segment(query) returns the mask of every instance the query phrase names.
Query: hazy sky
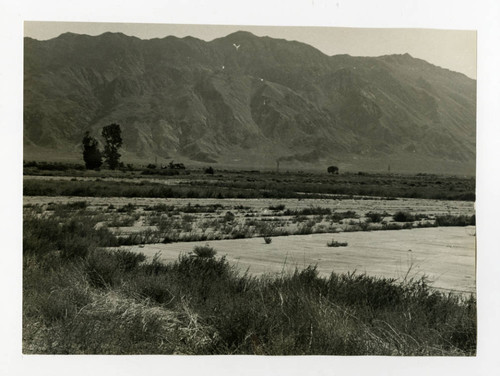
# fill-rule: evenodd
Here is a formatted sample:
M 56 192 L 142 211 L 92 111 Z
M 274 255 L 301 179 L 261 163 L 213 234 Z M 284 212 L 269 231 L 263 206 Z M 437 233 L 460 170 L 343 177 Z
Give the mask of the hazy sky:
M 218 38 L 239 30 L 249 31 L 256 35 L 295 40 L 309 44 L 317 48 L 327 55 L 344 54 L 355 56 L 375 56 L 408 53 L 415 57 L 423 59 L 433 64 L 455 71 L 463 73 L 472 78 L 476 79 L 476 31 L 468 31 L 425 29 L 383 29 L 349 28 L 305 27 L 261 26 L 231 26 L 163 24 L 62 22 L 61 22 L 24 22 L 24 35 L 41 40 L 46 40 L 56 37 L 65 32 L 72 32 L 81 34 L 98 35 L 108 31 L 115 32 L 120 32 L 143 39 L 162 38 L 169 35 L 173 35 L 178 37 L 191 36 L 208 41 Z

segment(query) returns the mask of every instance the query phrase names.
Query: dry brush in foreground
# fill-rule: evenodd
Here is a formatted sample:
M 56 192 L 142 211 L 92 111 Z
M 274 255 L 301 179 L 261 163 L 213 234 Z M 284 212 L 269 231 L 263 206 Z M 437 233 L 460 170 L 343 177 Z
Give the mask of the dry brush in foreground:
M 78 354 L 265 354 L 408 355 L 474 355 L 476 347 L 476 298 L 440 293 L 429 288 L 424 279 L 399 283 L 393 280 L 353 274 L 340 275 L 332 273 L 329 278 L 320 278 L 314 266 L 287 275 L 257 278 L 239 274 L 227 261 L 212 254 L 207 257 L 180 256 L 176 262 L 165 264 L 156 259 L 147 262 L 143 256 L 125 251 L 108 251 L 98 248 L 108 242 L 109 232 L 95 229 L 92 219 L 56 221 L 27 213 L 24 220 L 23 271 L 23 353 Z

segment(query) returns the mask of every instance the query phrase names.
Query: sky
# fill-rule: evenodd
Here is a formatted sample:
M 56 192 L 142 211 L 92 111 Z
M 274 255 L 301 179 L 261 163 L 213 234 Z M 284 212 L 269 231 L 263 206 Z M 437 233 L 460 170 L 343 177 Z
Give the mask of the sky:
M 472 78 L 476 79 L 476 31 L 457 30 L 382 28 L 308 27 L 304 26 L 274 26 L 212 25 L 170 24 L 112 23 L 74 22 L 50 22 L 28 21 L 24 23 L 24 35 L 39 40 L 48 40 L 66 32 L 91 35 L 97 35 L 107 32 L 119 32 L 142 39 L 161 38 L 171 35 L 179 37 L 192 36 L 207 41 L 222 37 L 239 30 L 248 31 L 258 36 L 267 36 L 306 43 L 315 47 L 327 55 L 346 54 L 354 56 L 376 56 L 408 53 L 414 57 L 422 59 L 438 66 L 462 73 Z

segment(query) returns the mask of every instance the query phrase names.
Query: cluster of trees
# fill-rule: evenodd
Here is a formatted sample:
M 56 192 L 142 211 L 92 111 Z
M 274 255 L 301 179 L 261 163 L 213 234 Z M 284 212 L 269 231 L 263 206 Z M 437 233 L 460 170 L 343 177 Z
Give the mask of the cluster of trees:
M 83 152 L 83 158 L 87 169 L 97 169 L 101 167 L 103 163 L 103 157 L 109 168 L 114 170 L 119 166 L 121 154 L 118 151 L 122 144 L 121 129 L 119 124 L 114 123 L 107 126 L 103 127 L 101 135 L 104 140 L 104 149 L 102 152 L 99 148 L 98 141 L 90 135 L 89 131 L 86 132 L 82 140 Z M 185 169 L 185 167 L 182 163 L 175 164 L 171 160 L 169 167 L 171 169 Z M 331 174 L 339 174 L 339 170 L 337 166 L 329 166 L 326 171 Z M 211 166 L 205 169 L 205 174 L 214 174 L 214 170 Z M 157 165 L 150 164 L 146 167 L 150 169 L 155 169 Z M 167 167 L 162 165 L 162 169 Z
M 101 134 L 104 140 L 104 149 L 102 152 L 99 148 L 98 141 L 87 131 L 84 136 L 82 141 L 83 151 L 83 158 L 87 169 L 97 169 L 101 167 L 103 163 L 103 157 L 109 168 L 114 170 L 119 166 L 119 162 L 121 155 L 118 151 L 122 144 L 121 129 L 119 124 L 114 123 L 104 127 Z

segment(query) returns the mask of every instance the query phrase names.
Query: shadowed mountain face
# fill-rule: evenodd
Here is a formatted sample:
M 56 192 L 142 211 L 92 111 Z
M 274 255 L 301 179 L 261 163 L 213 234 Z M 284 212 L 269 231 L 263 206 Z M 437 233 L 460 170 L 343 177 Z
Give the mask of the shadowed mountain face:
M 175 158 L 180 160 L 246 168 L 273 167 L 279 158 L 284 169 L 313 168 L 336 164 L 345 169 L 386 170 L 389 163 L 394 171 L 446 172 L 474 174 L 475 169 L 475 136 L 476 82 L 466 76 L 437 67 L 408 55 L 395 55 L 376 57 L 327 56 L 307 44 L 256 36 L 246 32 L 238 32 L 208 43 L 191 37 L 144 40 L 119 34 L 108 33 L 95 37 L 67 33 L 46 42 L 25 38 L 24 135 L 25 159 L 35 156 L 81 156 L 80 143 L 85 130 L 98 137 L 103 126 L 116 122 L 122 126 L 124 160 L 144 160 Z

